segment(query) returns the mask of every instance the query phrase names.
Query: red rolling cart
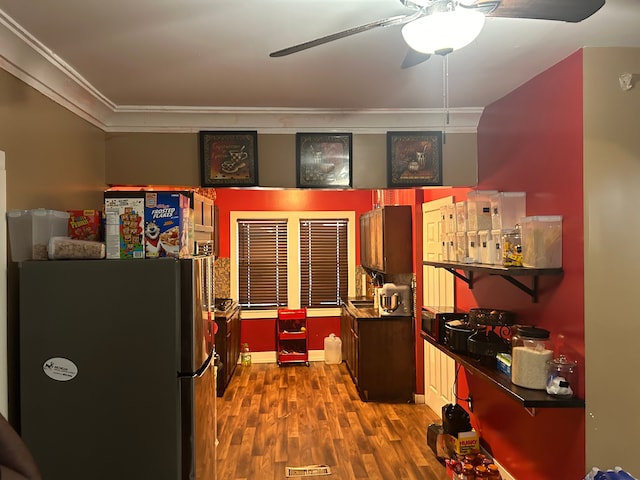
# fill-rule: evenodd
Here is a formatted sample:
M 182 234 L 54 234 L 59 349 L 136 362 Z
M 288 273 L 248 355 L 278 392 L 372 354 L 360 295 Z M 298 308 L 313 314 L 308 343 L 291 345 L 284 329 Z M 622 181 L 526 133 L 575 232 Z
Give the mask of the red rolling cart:
M 276 350 L 277 362 L 279 366 L 291 363 L 304 363 L 309 367 L 308 354 L 308 338 L 306 309 L 278 309 L 278 315 L 276 325 Z

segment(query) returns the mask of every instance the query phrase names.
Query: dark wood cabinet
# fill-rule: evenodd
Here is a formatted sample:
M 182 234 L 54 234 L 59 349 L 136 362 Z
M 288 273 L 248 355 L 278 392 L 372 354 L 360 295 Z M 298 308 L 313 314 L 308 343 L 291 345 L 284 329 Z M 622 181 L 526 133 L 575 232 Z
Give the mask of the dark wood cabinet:
M 412 215 L 410 206 L 385 206 L 362 214 L 360 218 L 360 261 L 362 266 L 378 272 L 395 274 L 400 273 L 413 273 L 412 236 Z
M 235 371 L 240 353 L 240 338 L 241 316 L 241 307 L 236 304 L 224 312 L 216 312 L 215 319 L 218 329 L 215 338 L 216 353 L 220 356 L 221 365 L 218 367 L 217 378 L 217 397 L 222 396 Z
M 397 402 L 412 402 L 415 382 L 415 358 L 413 317 L 396 317 L 360 318 L 347 307 L 343 305 L 341 315 L 342 354 L 362 401 Z

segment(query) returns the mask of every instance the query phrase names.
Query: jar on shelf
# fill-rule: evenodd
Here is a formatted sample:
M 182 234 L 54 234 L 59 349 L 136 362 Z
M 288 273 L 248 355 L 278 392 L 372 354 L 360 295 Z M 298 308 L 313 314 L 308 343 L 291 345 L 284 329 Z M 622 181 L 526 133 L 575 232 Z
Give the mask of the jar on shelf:
M 513 384 L 530 389 L 545 390 L 547 386 L 548 363 L 553 357 L 553 347 L 548 330 L 531 326 L 519 326 L 512 338 L 512 371 L 511 380 Z
M 514 267 L 519 267 L 523 266 L 522 259 L 522 253 L 521 236 L 520 225 L 516 224 L 514 229 L 503 230 L 502 238 L 503 266 Z
M 577 362 L 568 359 L 562 354 L 548 362 L 548 370 L 546 390 L 549 395 L 565 398 L 570 398 L 574 396 L 577 388 Z

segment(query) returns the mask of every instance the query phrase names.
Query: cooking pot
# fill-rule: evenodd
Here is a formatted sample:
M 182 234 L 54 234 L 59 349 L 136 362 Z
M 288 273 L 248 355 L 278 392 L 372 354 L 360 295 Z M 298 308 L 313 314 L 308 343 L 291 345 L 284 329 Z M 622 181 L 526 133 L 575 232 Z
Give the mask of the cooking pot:
M 496 353 L 508 353 L 510 350 L 510 344 L 490 330 L 482 329 L 470 335 L 467 341 L 467 350 L 470 356 L 478 360 L 482 363 L 489 366 L 496 366 Z
M 463 320 L 453 320 L 445 323 L 445 343 L 451 350 L 462 353 L 467 353 L 467 340 L 476 330 L 468 323 Z

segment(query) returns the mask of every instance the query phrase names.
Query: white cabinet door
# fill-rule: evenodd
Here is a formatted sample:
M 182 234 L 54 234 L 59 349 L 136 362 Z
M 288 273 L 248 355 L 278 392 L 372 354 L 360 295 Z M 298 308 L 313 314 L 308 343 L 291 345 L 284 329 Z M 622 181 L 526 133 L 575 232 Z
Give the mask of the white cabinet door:
M 425 402 L 436 414 L 440 415 L 442 406 L 448 403 L 454 403 L 453 385 L 455 372 L 455 364 L 454 360 L 424 340 L 424 370 Z M 423 265 L 423 305 L 429 306 L 446 307 L 454 306 L 454 276 L 443 269 Z M 440 206 L 453 203 L 453 196 L 422 204 L 423 220 L 423 259 L 431 261 L 442 261 L 442 255 L 440 231 Z

